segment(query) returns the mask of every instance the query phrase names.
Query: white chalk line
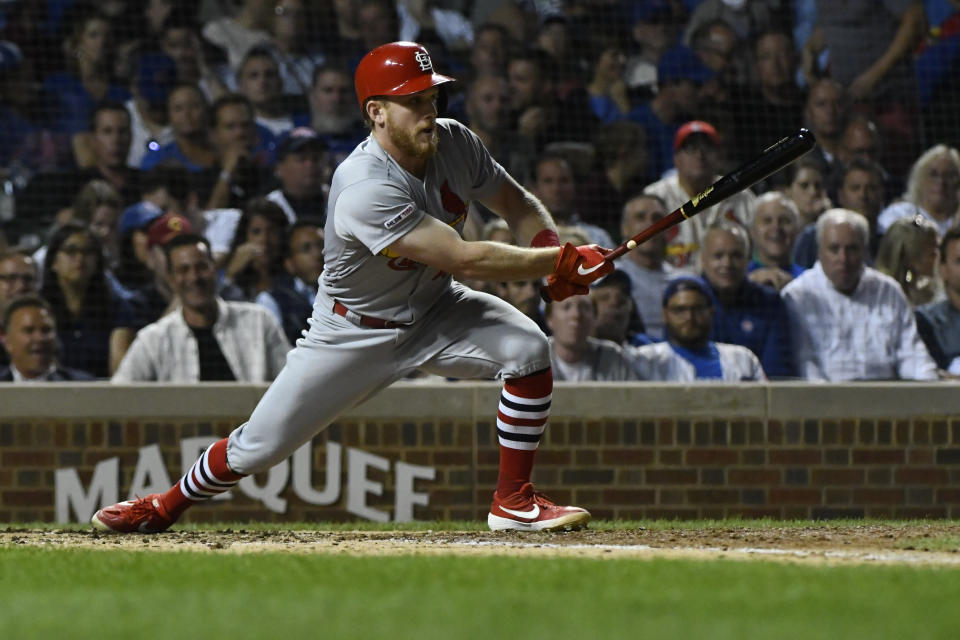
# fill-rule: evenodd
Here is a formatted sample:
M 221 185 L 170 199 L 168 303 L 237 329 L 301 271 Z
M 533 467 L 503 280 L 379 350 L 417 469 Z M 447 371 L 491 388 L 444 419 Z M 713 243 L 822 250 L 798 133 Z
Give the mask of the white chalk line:
M 805 559 L 905 564 L 931 564 L 960 566 L 960 555 L 932 552 L 919 552 L 907 550 L 886 552 L 861 550 L 855 551 L 743 547 L 689 546 L 655 546 L 639 544 L 586 544 L 582 543 L 562 544 L 539 542 L 526 542 L 460 539 L 432 540 L 393 537 L 386 540 L 399 544 L 476 547 L 514 549 L 572 550 L 620 552 L 639 555 L 655 555 L 665 553 L 681 555 L 686 553 L 724 556 L 733 555 L 745 557 L 769 557 L 777 559 Z

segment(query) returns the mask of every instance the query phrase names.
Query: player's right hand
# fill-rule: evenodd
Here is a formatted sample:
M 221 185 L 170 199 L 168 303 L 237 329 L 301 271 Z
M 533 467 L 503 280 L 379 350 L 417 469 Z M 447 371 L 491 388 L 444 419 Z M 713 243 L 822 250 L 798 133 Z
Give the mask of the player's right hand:
M 554 274 L 552 274 L 546 277 L 546 283 L 545 292 L 549 298 L 548 302 L 558 302 L 567 298 L 573 295 L 583 295 L 589 293 L 589 287 L 585 285 L 574 284 L 569 281 Z
M 615 270 L 613 263 L 605 260 L 605 255 L 608 251 L 596 245 L 585 245 L 577 247 L 568 242 L 562 248 L 556 262 L 554 274 L 563 280 L 567 280 L 572 284 L 586 286 Z

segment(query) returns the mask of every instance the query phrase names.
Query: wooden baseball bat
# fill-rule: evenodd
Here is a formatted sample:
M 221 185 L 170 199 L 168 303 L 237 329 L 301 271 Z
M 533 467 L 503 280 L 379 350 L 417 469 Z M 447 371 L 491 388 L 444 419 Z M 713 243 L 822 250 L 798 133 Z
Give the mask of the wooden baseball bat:
M 750 187 L 763 179 L 785 167 L 813 149 L 816 143 L 813 133 L 802 127 L 797 133 L 784 138 L 762 151 L 757 157 L 722 177 L 706 189 L 666 216 L 615 248 L 606 256 L 606 260 L 615 260 L 636 246 L 689 218 L 737 193 Z

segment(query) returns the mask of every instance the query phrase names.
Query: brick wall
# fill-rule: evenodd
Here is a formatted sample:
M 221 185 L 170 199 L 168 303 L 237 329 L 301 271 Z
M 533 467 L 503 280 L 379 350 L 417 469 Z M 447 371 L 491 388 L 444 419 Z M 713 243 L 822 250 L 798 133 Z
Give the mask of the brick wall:
M 667 418 L 658 420 L 585 422 L 573 421 L 553 425 L 537 473 L 546 486 L 561 486 L 555 497 L 590 506 L 598 518 L 719 518 L 728 516 L 790 518 L 873 517 L 960 517 L 960 419 L 914 420 L 831 419 L 799 421 L 691 420 Z
M 939 388 L 911 387 L 911 392 L 861 386 L 842 395 L 839 408 L 829 409 L 831 392 L 807 388 L 739 388 L 687 388 L 692 398 L 671 408 L 676 415 L 663 415 L 664 395 L 683 396 L 678 387 L 573 386 L 557 393 L 554 414 L 538 455 L 534 481 L 557 501 L 585 506 L 599 518 L 715 518 L 732 516 L 790 518 L 868 517 L 960 517 L 960 416 L 951 415 L 952 395 Z M 426 494 L 429 504 L 412 507 L 416 519 L 475 519 L 484 517 L 497 476 L 496 428 L 490 417 L 496 404 L 496 385 L 389 389 L 374 402 L 349 413 L 313 441 L 309 457 L 309 487 L 318 492 L 328 487 L 328 442 L 340 445 L 340 490 L 334 502 L 320 506 L 303 500 L 293 488 L 294 462 L 276 495 L 287 503 L 281 514 L 235 489 L 233 500 L 209 503 L 189 512 L 184 521 L 281 521 L 358 519 L 357 511 L 349 509 L 347 492 L 365 482 L 383 485 L 382 497 L 363 491 L 364 506 L 394 518 L 398 462 L 436 470 L 434 480 L 413 480 L 412 490 Z M 170 403 L 170 391 L 153 388 L 114 391 L 112 416 L 104 418 L 103 390 L 73 391 L 65 404 L 52 390 L 30 391 L 37 397 L 15 400 L 0 389 L 0 522 L 53 521 L 56 517 L 56 469 L 74 469 L 83 487 L 90 487 L 97 466 L 116 458 L 119 498 L 125 498 L 141 462 L 143 448 L 156 444 L 171 481 L 182 473 L 181 440 L 224 436 L 246 416 L 224 411 L 239 406 L 229 393 L 206 389 L 193 390 L 207 401 Z M 383 461 L 356 474 L 349 463 L 357 452 Z M 159 418 L 136 417 L 137 411 L 153 411 L 164 405 L 172 415 Z M 252 406 L 263 390 L 247 388 L 240 403 Z M 24 417 L 24 401 L 34 402 L 35 414 L 73 414 Z M 882 407 L 899 406 L 896 415 L 876 416 Z M 202 419 L 182 415 L 204 405 Z M 649 415 L 631 416 L 631 407 L 646 407 Z M 804 407 L 794 403 L 812 397 L 821 401 Z M 723 415 L 711 415 L 714 406 L 725 406 Z M 257 484 L 267 484 L 267 474 L 257 475 Z

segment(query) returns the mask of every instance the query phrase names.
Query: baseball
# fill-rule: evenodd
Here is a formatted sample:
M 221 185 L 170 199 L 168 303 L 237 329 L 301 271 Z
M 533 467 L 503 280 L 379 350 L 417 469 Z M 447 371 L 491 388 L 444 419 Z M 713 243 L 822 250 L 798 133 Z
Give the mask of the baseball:
M 634 249 L 637 245 L 636 241 L 632 240 L 629 240 L 626 245 L 628 250 L 630 250 Z

